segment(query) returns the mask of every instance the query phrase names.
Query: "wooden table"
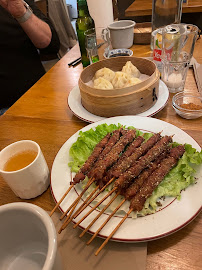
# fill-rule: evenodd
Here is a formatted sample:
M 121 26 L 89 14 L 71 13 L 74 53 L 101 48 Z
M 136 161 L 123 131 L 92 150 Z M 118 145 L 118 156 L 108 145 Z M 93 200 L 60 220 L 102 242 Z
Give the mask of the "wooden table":
M 68 53 L 44 76 L 0 118 L 0 125 L 1 129 L 0 136 L 0 149 L 15 141 L 25 139 L 30 139 L 36 141 L 41 147 L 50 169 L 57 153 L 66 140 L 76 132 L 87 124 L 73 115 L 69 109 L 67 103 L 67 97 L 72 88 L 78 83 L 78 79 L 82 69 L 82 65 L 80 64 L 74 68 L 68 67 L 68 63 L 77 58 L 79 54 L 78 44 Z M 154 270 L 161 269 L 166 270 L 202 270 L 201 248 L 202 238 L 202 214 L 199 214 L 195 220 L 178 232 L 165 238 L 148 243 L 147 270 Z M 172 94 L 167 106 L 154 117 L 175 125 L 187 132 L 191 136 L 202 146 L 202 119 L 190 120 L 183 119 L 176 115 L 171 105 Z M 0 205 L 15 202 L 19 202 L 24 200 L 17 198 L 4 181 L 0 177 Z M 54 201 L 51 195 L 50 188 L 45 193 L 37 198 L 28 201 L 50 211 L 55 205 Z M 185 90 L 190 90 L 197 93 L 195 81 L 193 75 L 193 71 L 189 69 Z M 149 46 L 136 46 L 132 47 L 135 56 L 150 56 Z M 202 63 L 202 58 L 201 51 L 202 41 L 198 40 L 196 45 L 195 52 L 195 58 Z
M 128 17 L 139 16 L 143 16 L 152 15 L 152 0 L 135 0 L 125 11 L 125 16 Z M 188 3 L 183 3 L 182 9 L 182 13 L 191 13 L 202 12 L 202 1 L 200 0 L 188 0 Z

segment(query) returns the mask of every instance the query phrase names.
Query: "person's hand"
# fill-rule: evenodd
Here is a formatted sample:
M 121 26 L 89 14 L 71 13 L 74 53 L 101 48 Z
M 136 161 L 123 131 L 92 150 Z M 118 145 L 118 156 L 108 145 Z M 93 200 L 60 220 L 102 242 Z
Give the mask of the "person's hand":
M 20 17 L 24 15 L 26 11 L 26 9 L 22 0 L 0 0 L 0 5 L 9 12 L 12 16 L 16 18 L 16 17 Z

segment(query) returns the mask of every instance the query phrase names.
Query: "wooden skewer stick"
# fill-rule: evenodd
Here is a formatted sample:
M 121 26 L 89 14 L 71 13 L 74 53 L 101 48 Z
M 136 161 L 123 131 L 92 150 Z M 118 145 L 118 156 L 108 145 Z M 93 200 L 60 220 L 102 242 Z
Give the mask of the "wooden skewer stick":
M 58 232 L 59 233 L 61 233 L 62 229 L 63 231 L 73 219 L 74 217 L 75 216 L 71 214 L 74 212 L 74 211 L 79 202 L 79 200 L 72 208 L 69 214 L 65 220 L 63 224 Z M 98 189 L 99 187 L 98 185 L 89 196 L 88 196 L 84 202 L 84 203 L 88 202 L 88 201 Z
M 78 203 L 77 203 L 71 210 L 69 214 L 65 220 L 63 224 L 58 233 L 59 233 L 67 227 L 70 222 L 74 219 L 74 215 L 78 212 L 77 211 L 81 209 L 81 205 L 79 208 L 72 216 L 72 214 L 76 207 Z M 89 202 L 88 201 L 99 188 L 99 186 L 97 186 L 93 191 L 86 199 L 82 205 L 85 203 Z
M 123 204 L 126 200 L 125 197 L 120 204 L 115 208 L 117 209 L 114 209 L 114 210 L 105 221 L 101 226 L 94 234 L 91 238 L 87 243 L 87 245 L 89 245 L 97 235 L 108 222 L 112 217 L 118 210 Z
M 94 194 L 99 188 L 99 186 L 96 187 L 93 191 L 86 199 L 76 212 L 72 215 L 72 214 L 78 203 L 76 204 L 75 205 L 72 209 L 64 222 L 62 226 L 58 232 L 58 233 L 62 233 L 60 232 L 65 229 L 71 221 L 79 215 L 90 203 L 102 192 L 113 180 L 112 178 L 100 191 L 96 194 L 95 195 L 92 199 L 91 198 Z M 91 200 L 89 201 L 90 198 Z
M 79 236 L 81 238 L 89 229 L 96 221 L 112 203 L 118 196 L 120 193 L 119 191 L 104 208 L 100 212 L 95 218 L 87 227 Z
M 67 195 L 74 185 L 72 183 L 70 186 L 62 197 L 59 201 L 55 206 L 52 211 L 51 210 L 50 217 L 51 217 L 55 211 L 59 206 L 64 199 Z
M 58 233 L 60 234 L 62 231 L 63 230 L 66 228 L 71 221 L 72 219 L 71 218 L 72 214 L 74 211 L 79 202 L 79 199 L 75 205 L 74 205 L 69 213 L 69 214 L 66 218 L 63 224 L 59 230 Z
M 122 224 L 130 214 L 133 210 L 134 209 L 130 209 L 128 212 L 117 226 L 107 238 L 95 253 L 96 257 L 99 253 L 104 247 L 108 242 L 110 239 L 115 233 Z
M 66 228 L 69 223 L 80 214 L 83 210 L 84 209 L 101 193 L 113 180 L 112 178 L 99 192 L 95 194 L 95 195 L 93 194 L 98 190 L 99 186 L 96 187 L 93 191 L 86 199 L 76 212 L 72 215 L 73 212 L 77 205 L 79 201 L 74 205 L 66 219 L 62 226 L 58 232 L 59 233 L 61 233 L 62 230 Z M 68 210 L 66 212 L 70 210 L 68 208 Z M 90 200 L 89 202 L 89 198 L 90 199 L 92 200 Z M 94 195 L 92 199 L 91 198 Z M 60 217 L 63 218 L 63 217 L 64 216 Z
M 98 197 L 99 194 L 104 190 L 105 190 L 106 187 L 110 184 L 111 184 L 112 181 L 113 183 L 114 178 L 113 178 L 102 188 L 101 189 L 101 190 L 92 197 L 90 201 L 89 200 L 87 204 L 84 204 L 83 202 L 81 209 L 79 209 L 75 212 L 74 217 L 75 219 L 90 203 L 97 197 Z
M 101 201 L 96 204 L 83 218 L 82 216 L 82 219 L 75 224 L 73 228 L 75 228 L 89 215 L 104 201 L 106 199 L 115 191 L 117 190 L 117 187 L 116 187 L 112 189 L 109 193 L 105 195 L 103 199 L 101 199 Z
M 99 187 L 98 185 L 86 199 L 74 214 L 73 217 L 74 218 L 75 218 L 81 213 L 83 209 L 86 204 L 89 205 L 89 203 L 92 202 L 93 198 L 90 202 L 89 202 L 88 202 L 97 191 L 99 188 Z
M 77 198 L 70 206 L 63 214 L 60 218 L 61 221 L 64 217 L 71 209 L 77 202 L 78 201 L 79 201 L 85 192 L 90 186 L 93 182 L 94 181 L 94 177 L 93 179 L 90 179 L 86 185 L 84 189 L 81 193 Z

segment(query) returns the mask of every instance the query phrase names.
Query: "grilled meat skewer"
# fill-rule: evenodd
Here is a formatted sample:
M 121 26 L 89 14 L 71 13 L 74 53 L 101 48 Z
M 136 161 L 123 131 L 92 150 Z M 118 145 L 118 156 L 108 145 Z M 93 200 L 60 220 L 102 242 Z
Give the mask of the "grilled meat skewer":
M 139 191 L 131 200 L 130 209 L 133 209 L 133 211 L 141 211 L 147 198 L 151 195 L 154 190 L 160 183 L 168 173 L 177 163 L 180 158 L 181 158 L 185 151 L 184 146 L 181 145 L 171 149 L 169 156 L 161 161 L 158 168 L 154 171 L 144 183 L 142 187 Z
M 114 145 L 118 142 L 120 138 L 124 133 L 122 127 L 121 129 L 115 130 L 109 140 L 105 146 L 103 150 L 99 156 L 97 160 L 93 165 L 87 175 L 88 175 L 88 178 L 91 178 L 92 171 L 96 170 L 94 169 L 100 166 L 101 160 L 103 160 L 108 153 L 110 152 Z
M 98 163 L 98 161 L 103 159 L 111 150 L 114 145 L 120 140 L 121 136 L 123 136 L 124 135 L 123 128 L 113 131 L 112 135 L 109 140 L 102 152 L 97 161 Z M 97 166 L 96 163 L 95 166 Z
M 148 168 L 143 171 L 138 177 L 134 179 L 134 181 L 127 189 L 120 193 L 128 200 L 131 200 L 139 190 L 142 186 L 143 184 L 154 171 L 156 169 L 157 169 L 161 161 L 167 156 L 169 152 L 168 151 L 164 151 L 155 161 L 150 164 Z
M 100 165 L 93 170 L 92 169 L 91 177 L 95 178 L 96 180 L 97 181 L 98 181 L 103 178 L 105 171 L 114 164 L 118 160 L 120 153 L 124 151 L 125 147 L 134 140 L 136 131 L 134 130 L 130 129 L 132 130 L 128 130 L 112 148 L 110 152 L 106 155 L 104 159 L 100 160 L 99 164 Z
M 73 183 L 76 184 L 85 179 L 85 175 L 92 167 L 94 163 L 97 159 L 103 150 L 103 149 L 107 143 L 110 138 L 111 134 L 109 132 L 95 147 L 93 151 L 87 160 L 76 175 L 75 176 L 73 180 Z
M 157 186 L 164 178 L 169 171 L 176 165 L 178 161 L 184 153 L 185 151 L 184 146 L 179 146 L 172 149 L 171 150 L 170 154 L 167 158 L 163 159 L 160 163 L 160 166 L 156 169 L 148 179 L 146 184 L 131 201 L 130 209 L 129 210 L 118 225 L 116 226 L 100 247 L 96 252 L 95 255 L 99 255 L 98 254 L 108 242 L 115 233 L 120 227 L 132 211 L 138 211 L 142 210 L 143 207 L 146 200 L 152 193 Z M 103 226 L 103 225 L 100 227 L 102 230 Z M 121 203 L 125 201 L 123 199 L 123 201 Z M 99 229 L 97 230 L 100 231 Z
M 135 149 L 134 150 L 133 154 L 125 158 L 116 168 L 113 173 L 113 177 L 117 178 L 121 175 L 120 174 L 124 172 L 134 164 L 135 164 L 138 159 L 143 155 L 151 148 L 161 139 L 161 135 L 158 133 L 156 134 L 155 134 L 139 147 Z
M 115 187 L 117 187 L 120 189 L 127 188 L 132 180 L 134 178 L 138 176 L 141 172 L 144 169 L 149 166 L 150 163 L 154 160 L 164 151 L 168 148 L 168 144 L 172 141 L 172 137 L 168 136 L 164 136 L 161 140 L 156 143 L 147 153 L 143 156 L 132 166 L 118 178 L 115 182 Z
M 113 172 L 114 174 L 115 169 L 116 171 L 118 167 L 124 160 L 124 159 L 132 155 L 136 148 L 137 148 L 141 145 L 144 140 L 145 139 L 141 136 L 138 136 L 128 147 L 126 150 L 121 156 L 118 160 L 117 163 L 113 164 L 115 165 L 111 167 L 106 173 L 106 175 L 103 180 L 104 182 L 108 182 L 110 179 L 114 177 Z

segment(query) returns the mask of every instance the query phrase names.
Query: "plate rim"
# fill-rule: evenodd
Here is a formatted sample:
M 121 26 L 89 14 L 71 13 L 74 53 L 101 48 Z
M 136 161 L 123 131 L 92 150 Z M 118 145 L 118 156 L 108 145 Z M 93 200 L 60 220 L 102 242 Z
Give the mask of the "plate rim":
M 168 236 L 171 235 L 187 226 L 190 223 L 199 215 L 202 210 L 202 205 L 201 208 L 188 220 L 180 226 L 175 229 L 172 230 L 167 232 L 167 233 L 160 234 L 152 237 L 147 237 L 139 239 L 133 239 L 112 237 L 110 240 L 112 241 L 128 243 L 138 243 L 152 241 L 160 239 Z M 54 193 L 53 192 L 52 186 L 50 185 L 51 193 L 53 198 L 56 204 L 58 202 L 55 197 Z M 103 239 L 107 239 L 105 238 L 109 237 L 99 233 L 98 235 L 97 233 L 97 237 L 99 237 Z M 90 230 L 89 230 L 86 232 L 92 235 L 94 234 L 94 232 Z M 78 227 L 83 230 L 86 228 L 79 224 Z M 63 214 L 64 212 L 60 206 L 57 208 L 60 209 L 60 210 Z M 72 219 L 72 223 L 76 224 L 77 223 L 73 220 Z M 51 184 L 51 176 L 50 178 L 50 182 Z
M 155 235 L 152 237 L 144 237 L 136 239 L 135 238 L 131 239 L 126 238 L 112 237 L 111 240 L 113 241 L 124 242 L 128 242 L 132 243 L 150 241 L 156 240 L 167 236 L 172 234 L 178 231 L 183 228 L 187 225 L 198 216 L 202 209 L 202 205 L 196 212 L 183 223 L 178 226 L 175 228 L 164 233 L 159 234 Z M 50 187 L 52 196 L 56 203 L 58 203 L 57 202 L 52 186 L 52 171 L 54 164 L 55 161 L 60 151 L 63 147 L 68 141 L 71 138 L 78 135 L 79 132 L 84 130 L 85 131 L 89 129 L 94 125 L 95 126 L 101 124 L 107 120 L 108 119 L 103 119 L 105 120 L 102 120 L 86 126 L 79 130 L 74 134 L 67 140 L 66 141 L 59 150 L 54 160 L 51 171 L 50 180 Z M 153 118 L 149 118 L 147 119 L 151 119 L 154 121 L 162 122 L 168 124 L 166 125 L 172 126 L 178 129 L 183 132 L 190 138 L 194 141 L 197 146 L 197 147 L 201 148 L 200 146 L 195 139 L 194 139 L 188 134 L 186 132 L 179 128 L 174 125 L 159 119 Z M 112 117 L 109 119 L 118 118 L 124 118 L 128 117 L 137 118 L 146 118 L 148 117 L 137 116 L 133 116 L 129 115 L 131 116 L 122 116 Z M 104 239 L 108 237 L 109 236 L 105 235 L 99 233 L 97 236 Z M 85 229 L 85 226 L 79 225 L 79 228 L 84 229 Z M 86 231 L 91 234 L 95 233 L 94 232 L 90 230 Z M 63 212 L 63 209 L 59 206 L 60 211 Z M 71 222 L 76 223 L 74 220 Z
M 76 91 L 77 87 L 79 89 L 78 83 L 77 85 L 75 85 L 69 93 L 67 99 L 67 104 L 71 112 L 79 119 L 85 122 L 89 123 L 93 123 L 104 120 L 105 119 L 112 118 L 110 117 L 102 117 L 103 118 L 101 119 L 96 120 L 98 121 L 93 121 L 85 118 L 77 114 L 72 108 L 72 106 L 70 106 L 70 101 L 71 95 L 74 93 L 71 91 Z M 140 115 L 137 114 L 136 116 L 146 117 L 150 117 L 155 115 L 165 108 L 168 103 L 169 99 L 169 91 L 165 83 L 161 80 L 160 79 L 160 84 L 161 84 L 164 91 L 166 91 L 167 96 L 167 100 L 165 97 L 165 101 L 163 105 L 154 112 L 144 116 Z M 100 117 L 102 116 L 98 116 L 93 114 L 89 112 L 84 108 L 80 102 L 79 102 L 80 104 L 78 105 L 82 106 L 85 111 L 91 114 L 95 117 Z M 151 108 L 144 112 L 142 113 L 144 113 L 151 109 L 156 103 L 151 107 Z M 157 101 L 158 103 L 158 100 Z

